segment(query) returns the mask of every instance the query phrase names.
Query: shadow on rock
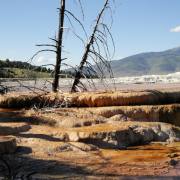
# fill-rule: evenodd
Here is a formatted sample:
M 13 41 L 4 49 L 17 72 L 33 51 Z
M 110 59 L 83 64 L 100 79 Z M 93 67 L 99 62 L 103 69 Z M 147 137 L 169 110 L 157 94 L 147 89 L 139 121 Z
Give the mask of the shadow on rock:
M 61 138 L 51 137 L 53 136 L 42 134 L 30 134 L 32 133 L 25 134 L 21 134 L 23 133 L 17 135 L 20 137 L 27 138 L 34 138 L 41 139 L 49 141 L 55 141 L 53 142 L 63 141 L 63 139 Z
M 3 178 L 12 179 L 31 179 L 36 178 L 36 175 L 40 179 L 54 179 L 51 177 L 55 176 L 59 178 L 72 177 L 88 175 L 90 175 L 93 173 L 91 172 L 85 168 L 77 164 L 71 165 L 73 164 L 67 164 L 63 162 L 52 160 L 34 159 L 30 157 L 26 157 L 21 155 L 1 155 L 0 158 L 0 178 L 3 177 Z

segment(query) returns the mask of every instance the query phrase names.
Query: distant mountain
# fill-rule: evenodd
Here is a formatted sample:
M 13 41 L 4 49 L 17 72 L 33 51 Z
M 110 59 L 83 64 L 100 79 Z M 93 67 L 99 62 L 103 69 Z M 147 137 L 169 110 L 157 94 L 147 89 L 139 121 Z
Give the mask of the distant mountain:
M 143 53 L 124 58 L 120 60 L 115 60 L 111 62 L 112 69 L 115 77 L 130 76 L 150 75 L 157 74 L 155 75 L 167 74 L 176 72 L 180 72 L 180 47 L 179 47 L 177 48 L 176 48 L 161 52 L 155 52 Z

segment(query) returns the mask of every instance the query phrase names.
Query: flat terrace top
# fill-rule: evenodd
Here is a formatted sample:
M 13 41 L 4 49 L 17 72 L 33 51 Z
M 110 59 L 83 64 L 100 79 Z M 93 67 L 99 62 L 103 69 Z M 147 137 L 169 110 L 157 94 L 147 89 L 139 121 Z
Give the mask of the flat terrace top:
M 133 81 L 129 83 L 122 83 L 116 82 L 114 85 L 113 80 L 102 83 L 99 81 L 95 81 L 95 87 L 91 84 L 90 86 L 89 83 L 84 80 L 83 81 L 83 82 L 89 91 L 98 91 L 117 90 L 128 91 L 153 90 L 151 89 L 160 90 L 171 90 L 175 89 L 176 90 L 180 90 L 180 83 L 169 83 L 165 82 L 151 83 L 153 82 L 139 83 L 133 82 Z M 7 81 L 1 82 L 2 85 L 7 86 L 9 91 L 15 91 L 19 92 L 26 91 L 32 91 L 36 90 L 37 91 L 41 91 L 41 89 L 48 91 L 52 91 L 52 80 L 47 81 L 42 79 L 37 80 L 21 81 L 14 81 L 10 79 Z M 65 92 L 69 92 L 71 89 L 72 84 L 72 80 L 68 79 L 60 79 L 60 91 Z

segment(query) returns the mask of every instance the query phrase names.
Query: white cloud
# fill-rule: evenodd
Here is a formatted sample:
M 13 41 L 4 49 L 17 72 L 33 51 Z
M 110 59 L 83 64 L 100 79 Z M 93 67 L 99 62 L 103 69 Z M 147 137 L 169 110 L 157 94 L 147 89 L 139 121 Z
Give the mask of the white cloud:
M 49 65 L 45 67 L 49 68 L 53 68 L 55 67 L 49 64 L 54 64 L 55 63 L 55 59 L 51 57 L 41 56 L 40 56 L 34 60 L 33 63 L 33 64 L 37 66 L 47 65 Z
M 175 27 L 171 29 L 170 28 L 170 32 L 180 32 L 180 26 L 176 26 L 178 27 Z
M 37 58 L 35 62 L 37 64 L 41 64 L 45 62 L 45 60 L 46 62 L 45 57 L 41 56 Z
M 41 56 L 37 58 L 34 62 L 34 63 L 38 65 L 47 64 L 54 64 L 54 58 L 50 57 Z

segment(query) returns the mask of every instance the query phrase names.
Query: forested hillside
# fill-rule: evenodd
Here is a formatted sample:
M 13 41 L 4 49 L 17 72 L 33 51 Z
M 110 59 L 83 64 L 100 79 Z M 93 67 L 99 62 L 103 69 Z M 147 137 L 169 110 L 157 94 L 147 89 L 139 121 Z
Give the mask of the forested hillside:
M 19 61 L 11 61 L 8 59 L 4 60 L 0 60 L 0 78 L 52 78 L 53 76 L 53 71 L 52 69 L 40 66 L 31 65 L 30 63 Z M 63 70 L 62 69 L 60 78 L 69 77 L 73 77 L 74 75 L 74 73 L 69 71 L 65 71 Z

